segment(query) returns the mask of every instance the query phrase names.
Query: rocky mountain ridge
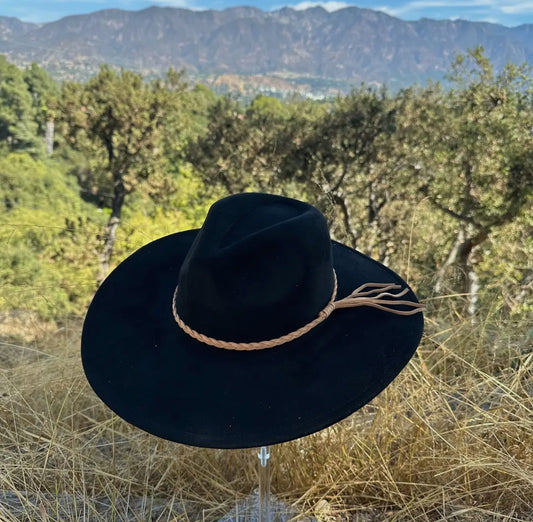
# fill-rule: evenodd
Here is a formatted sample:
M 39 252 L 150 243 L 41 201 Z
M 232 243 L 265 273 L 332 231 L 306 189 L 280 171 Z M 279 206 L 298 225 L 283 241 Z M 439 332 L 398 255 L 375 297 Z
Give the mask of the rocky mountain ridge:
M 329 13 L 320 7 L 298 10 L 287 8 L 268 12 L 252 7 L 238 7 L 221 10 L 196 11 L 166 7 L 151 7 L 140 11 L 104 10 L 84 15 L 69 16 L 53 22 L 38 25 L 22 22 L 14 18 L 0 17 L 0 51 L 10 60 L 22 65 L 36 61 L 57 77 L 83 79 L 96 71 L 101 62 L 140 71 L 144 74 L 160 74 L 170 67 L 186 69 L 190 74 L 200 76 L 232 74 L 289 77 L 296 81 L 333 80 L 355 84 L 362 82 L 399 86 L 443 77 L 456 53 L 481 44 L 497 68 L 508 62 L 533 62 L 533 23 L 512 28 L 490 23 L 423 19 L 410 23 L 374 10 L 350 7 Z

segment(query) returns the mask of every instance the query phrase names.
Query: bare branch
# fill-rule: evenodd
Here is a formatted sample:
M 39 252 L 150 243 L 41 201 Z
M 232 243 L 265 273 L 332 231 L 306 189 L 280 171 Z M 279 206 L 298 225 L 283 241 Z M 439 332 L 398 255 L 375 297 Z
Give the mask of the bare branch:
M 343 216 L 343 221 L 346 233 L 347 233 L 351 240 L 351 247 L 356 248 L 358 238 L 356 233 L 352 227 L 350 214 L 345 198 L 338 194 L 334 193 L 330 193 L 333 200 L 340 208 L 342 212 Z
M 458 213 L 439 203 L 433 198 L 429 196 L 429 201 L 437 208 L 442 211 L 458 220 L 471 224 L 477 228 L 482 228 L 473 218 Z

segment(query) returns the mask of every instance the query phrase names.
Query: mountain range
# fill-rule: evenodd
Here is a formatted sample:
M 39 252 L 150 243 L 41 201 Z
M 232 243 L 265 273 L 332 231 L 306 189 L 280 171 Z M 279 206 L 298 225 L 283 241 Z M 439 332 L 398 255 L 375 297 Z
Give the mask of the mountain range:
M 44 24 L 25 23 L 15 18 L 0 17 L 0 52 L 13 62 L 23 66 L 36 61 L 59 79 L 85 79 L 96 71 L 100 62 L 136 70 L 146 75 L 158 75 L 172 67 L 186 70 L 192 76 L 211 78 L 230 75 L 283 79 L 288 85 L 306 85 L 309 89 L 343 87 L 364 82 L 395 87 L 444 77 L 456 53 L 481 44 L 497 69 L 508 63 L 533 62 L 533 23 L 511 28 L 496 24 L 458 20 L 432 20 L 404 21 L 374 10 L 351 7 L 329 12 L 320 7 L 298 10 L 287 8 L 267 12 L 253 7 L 236 7 L 223 10 L 194 11 L 180 8 L 151 7 L 140 11 L 109 9 L 83 15 L 70 16 Z

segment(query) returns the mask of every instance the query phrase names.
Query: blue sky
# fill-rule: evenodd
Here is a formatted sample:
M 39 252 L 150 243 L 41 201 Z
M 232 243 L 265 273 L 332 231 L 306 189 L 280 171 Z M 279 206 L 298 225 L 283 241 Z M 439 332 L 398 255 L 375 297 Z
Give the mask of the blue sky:
M 107 8 L 118 8 L 132 10 L 139 10 L 153 5 L 181 7 L 196 9 L 221 9 L 237 5 L 251 5 L 266 10 L 272 10 L 287 6 L 299 9 L 320 5 L 331 11 L 352 5 L 381 10 L 393 16 L 407 20 L 416 20 L 424 17 L 438 19 L 451 19 L 460 18 L 473 21 L 486 21 L 511 26 L 527 23 L 533 23 L 533 0 L 381 0 L 373 1 L 363 0 L 305 1 L 293 0 L 151 0 L 8 0 L 0 0 L 0 16 L 14 16 L 26 21 L 43 22 L 54 20 L 72 14 L 86 13 Z

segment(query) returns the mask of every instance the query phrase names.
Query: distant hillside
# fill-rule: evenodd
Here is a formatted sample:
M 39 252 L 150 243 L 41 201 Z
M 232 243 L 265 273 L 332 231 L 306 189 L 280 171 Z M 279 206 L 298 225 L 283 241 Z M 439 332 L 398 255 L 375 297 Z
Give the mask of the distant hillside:
M 0 16 L 0 41 L 5 42 L 10 42 L 12 43 L 16 41 L 26 33 L 39 27 L 38 24 L 23 22 L 16 18 Z
M 160 74 L 170 67 L 185 68 L 194 75 L 269 75 L 317 86 L 328 80 L 336 80 L 341 86 L 360 82 L 381 83 L 397 86 L 426 81 L 428 77 L 440 79 L 448 68 L 454 53 L 481 44 L 497 68 L 508 62 L 533 62 L 533 24 L 510 28 L 495 24 L 463 21 L 439 21 L 424 19 L 414 22 L 406 22 L 378 11 L 351 7 L 330 13 L 319 7 L 298 11 L 289 8 L 268 12 L 249 7 L 239 7 L 222 10 L 193 11 L 184 9 L 152 7 L 141 11 L 105 10 L 85 15 L 69 16 L 57 21 L 40 25 L 22 23 L 17 19 L 0 17 L 0 52 L 16 63 L 22 64 L 37 61 L 57 77 L 82 79 L 94 73 L 100 63 L 108 63 L 140 71 L 146 74 Z

